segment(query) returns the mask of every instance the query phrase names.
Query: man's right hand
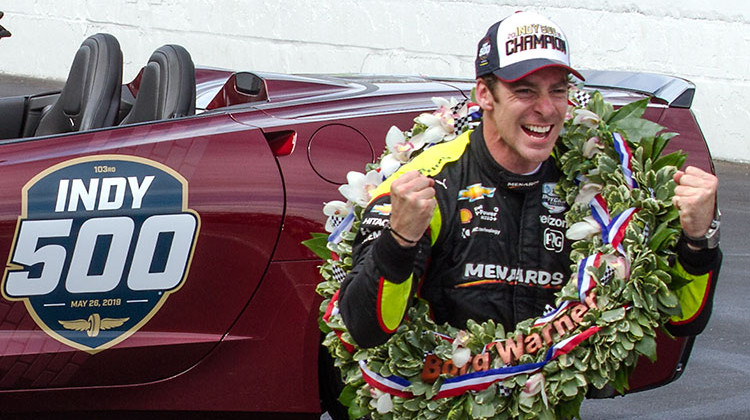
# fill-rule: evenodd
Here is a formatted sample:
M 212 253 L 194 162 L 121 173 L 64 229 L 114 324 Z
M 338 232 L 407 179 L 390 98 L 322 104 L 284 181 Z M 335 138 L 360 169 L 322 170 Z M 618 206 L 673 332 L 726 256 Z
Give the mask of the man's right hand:
M 392 206 L 390 218 L 390 228 L 408 240 L 415 242 L 421 238 L 428 227 L 436 206 L 434 180 L 421 174 L 417 171 L 411 171 L 403 174 L 391 184 L 391 202 Z M 391 232 L 395 240 L 403 247 L 412 247 L 415 243 L 409 243 Z

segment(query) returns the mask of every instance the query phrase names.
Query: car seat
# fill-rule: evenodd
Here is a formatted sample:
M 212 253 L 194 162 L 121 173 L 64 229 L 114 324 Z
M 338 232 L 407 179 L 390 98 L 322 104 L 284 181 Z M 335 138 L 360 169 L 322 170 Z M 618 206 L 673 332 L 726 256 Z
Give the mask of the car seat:
M 132 107 L 120 124 L 127 124 L 186 116 L 195 114 L 196 91 L 195 70 L 190 54 L 182 46 L 169 44 L 161 47 L 154 51 L 142 73 L 139 87 Z
M 119 109 L 121 91 L 123 60 L 119 43 L 115 37 L 109 34 L 99 33 L 85 39 L 76 53 L 66 82 L 57 100 L 45 110 L 35 131 L 35 136 L 72 132 L 111 126 L 115 124 Z

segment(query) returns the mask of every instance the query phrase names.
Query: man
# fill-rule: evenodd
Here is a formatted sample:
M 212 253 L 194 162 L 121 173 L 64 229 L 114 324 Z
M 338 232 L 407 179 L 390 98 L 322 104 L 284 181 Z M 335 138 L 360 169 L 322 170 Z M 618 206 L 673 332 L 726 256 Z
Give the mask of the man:
M 570 277 L 570 242 L 563 240 L 565 203 L 550 192 L 561 175 L 550 155 L 562 129 L 568 103 L 568 73 L 583 79 L 570 65 L 567 41 L 561 29 L 546 17 L 520 11 L 493 25 L 479 43 L 476 64 L 476 100 L 484 112 L 481 126 L 451 142 L 429 148 L 380 186 L 365 212 L 354 247 L 354 266 L 341 287 L 340 310 L 348 329 L 358 346 L 369 347 L 384 343 L 401 322 L 415 293 L 429 302 L 435 320 L 463 328 L 468 318 L 480 322 L 492 318 L 509 330 L 526 318 L 539 316 Z M 718 181 L 715 176 L 693 167 L 677 174 L 674 205 L 679 208 L 684 235 L 678 246 L 680 268 L 685 275 L 699 277 L 696 287 L 680 299 L 686 307 L 680 332 L 691 335 L 702 329 L 710 315 L 713 285 L 708 276 L 719 268 L 720 253 L 713 238 L 705 239 L 713 220 Z M 558 239 L 552 243 L 549 234 Z

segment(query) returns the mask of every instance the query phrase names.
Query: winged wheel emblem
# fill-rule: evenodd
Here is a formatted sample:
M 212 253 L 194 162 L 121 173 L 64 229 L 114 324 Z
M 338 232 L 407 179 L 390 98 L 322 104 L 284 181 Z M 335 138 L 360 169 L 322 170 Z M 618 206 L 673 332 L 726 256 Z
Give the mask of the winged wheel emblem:
M 119 327 L 129 320 L 129 318 L 104 318 L 102 319 L 98 313 L 93 313 L 87 319 L 80 319 L 67 321 L 63 320 L 58 321 L 65 329 L 79 331 L 85 331 L 89 337 L 97 337 L 100 331 Z

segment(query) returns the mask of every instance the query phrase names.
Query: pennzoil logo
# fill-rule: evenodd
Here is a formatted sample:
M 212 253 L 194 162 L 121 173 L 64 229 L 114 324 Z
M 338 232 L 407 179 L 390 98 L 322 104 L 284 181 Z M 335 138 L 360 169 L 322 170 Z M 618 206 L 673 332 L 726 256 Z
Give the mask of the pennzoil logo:
M 51 167 L 31 179 L 22 189 L 22 209 L 2 283 L 2 295 L 10 301 L 22 301 L 37 324 L 53 338 L 69 346 L 92 353 L 109 348 L 131 336 L 156 314 L 170 294 L 180 290 L 187 276 L 200 226 L 199 214 L 187 208 L 187 181 L 171 168 L 151 160 L 119 155 L 101 155 L 70 160 Z
M 496 189 L 482 186 L 480 182 L 472 185 L 468 186 L 464 189 L 460 190 L 458 194 L 458 200 L 468 200 L 469 202 L 473 202 L 484 198 L 485 197 L 492 198 L 494 195 Z

